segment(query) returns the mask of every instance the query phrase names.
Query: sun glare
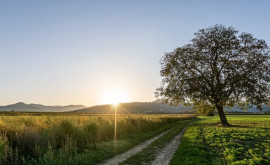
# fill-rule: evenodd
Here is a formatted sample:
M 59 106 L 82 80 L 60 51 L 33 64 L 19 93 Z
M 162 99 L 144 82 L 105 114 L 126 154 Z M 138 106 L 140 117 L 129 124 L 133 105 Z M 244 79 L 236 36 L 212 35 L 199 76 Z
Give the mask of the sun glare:
M 118 90 L 113 90 L 115 91 L 111 91 L 106 94 L 104 98 L 104 103 L 109 104 L 117 105 L 117 104 L 121 103 L 128 102 L 128 98 L 126 94 L 122 91 Z

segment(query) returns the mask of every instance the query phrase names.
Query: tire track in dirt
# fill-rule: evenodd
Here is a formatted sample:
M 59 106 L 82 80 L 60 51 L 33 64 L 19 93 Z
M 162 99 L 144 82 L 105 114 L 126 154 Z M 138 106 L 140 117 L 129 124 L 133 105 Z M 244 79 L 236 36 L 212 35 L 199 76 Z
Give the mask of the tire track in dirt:
M 170 143 L 165 146 L 160 152 L 158 152 L 155 159 L 152 163 L 152 165 L 169 165 L 170 162 L 173 157 L 175 152 L 178 148 L 181 142 L 181 140 L 185 132 L 185 130 L 189 127 L 187 126 L 183 128 L 180 133 L 173 138 L 170 142 Z
M 166 131 L 164 131 L 164 132 L 157 135 L 147 140 L 132 148 L 121 154 L 119 154 L 114 157 L 107 160 L 103 163 L 97 164 L 100 165 L 117 165 L 122 162 L 129 158 L 130 157 L 141 151 L 148 146 L 154 141 L 156 140 L 165 134 L 170 130 L 172 130 L 170 129 Z

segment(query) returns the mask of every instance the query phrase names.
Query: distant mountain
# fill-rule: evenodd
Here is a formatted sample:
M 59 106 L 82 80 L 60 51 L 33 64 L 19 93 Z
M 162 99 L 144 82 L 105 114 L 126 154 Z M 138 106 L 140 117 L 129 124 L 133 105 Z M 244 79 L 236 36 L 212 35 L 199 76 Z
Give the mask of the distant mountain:
M 256 107 L 258 106 L 253 105 L 252 106 L 245 111 L 244 111 L 237 107 L 235 107 L 231 109 L 228 109 L 227 107 L 226 111 L 231 112 L 250 112 L 257 113 L 266 112 L 270 112 L 270 107 L 265 105 L 263 107 L 262 105 L 262 110 L 260 110 Z
M 137 102 L 125 103 L 121 103 L 117 105 L 117 113 L 124 114 L 129 114 L 148 113 L 155 113 L 153 114 L 162 113 L 181 113 L 190 109 L 192 107 L 186 107 L 182 105 L 176 106 L 177 107 L 170 106 L 166 104 L 162 104 L 161 101 L 157 100 L 158 101 L 150 102 Z M 81 110 L 76 110 L 76 112 L 84 112 L 95 113 L 110 114 L 114 113 L 114 106 L 110 105 L 98 105 L 100 106 L 96 106 L 80 109 Z
M 0 106 L 0 111 L 15 111 L 20 112 L 18 111 L 31 112 L 68 112 L 66 111 L 73 112 L 84 112 L 100 114 L 110 114 L 114 113 L 114 106 L 108 104 L 106 105 L 100 105 L 96 106 L 88 107 L 81 105 L 54 106 L 47 106 L 39 104 L 27 104 L 22 102 L 18 102 L 18 103 L 5 106 Z M 124 114 L 139 114 L 143 113 L 156 114 L 165 113 L 163 114 L 176 113 L 181 113 L 187 111 L 189 111 L 192 107 L 193 106 L 186 107 L 183 105 L 179 105 L 175 107 L 174 106 L 170 106 L 167 104 L 163 104 L 161 100 L 155 100 L 157 101 L 149 102 L 137 102 L 125 103 L 121 103 L 117 105 L 117 113 Z M 270 112 L 270 107 L 268 106 L 263 106 L 263 107 L 262 111 L 258 110 L 256 106 L 252 106 L 252 107 L 247 110 L 248 111 L 243 111 L 238 108 L 228 109 L 226 109 L 226 111 L 231 112 L 252 112 L 257 113 L 266 112 Z
M 181 113 L 185 111 L 189 111 L 192 107 L 193 106 L 186 107 L 183 105 L 179 105 L 175 107 L 174 106 L 170 106 L 167 104 L 163 104 L 161 100 L 156 100 L 152 102 L 137 102 L 125 103 L 121 103 L 117 105 L 117 113 L 122 114 L 137 114 L 141 113 L 158 114 L 163 113 L 167 114 L 172 113 Z M 77 112 L 84 112 L 102 114 L 113 114 L 114 112 L 114 106 L 110 105 L 97 105 L 99 106 L 94 106 L 86 108 L 75 110 Z M 226 111 L 231 112 L 251 112 L 255 113 L 268 112 L 270 111 L 270 107 L 264 105 L 262 111 L 258 110 L 256 106 L 253 106 L 246 111 L 241 110 L 237 108 L 230 109 L 226 109 Z
M 58 106 L 47 106 L 39 104 L 27 104 L 22 102 L 18 102 L 18 103 L 5 106 L 0 106 L 0 111 L 19 111 L 36 112 L 57 112 L 72 111 L 78 109 L 86 108 L 86 106 L 80 105 L 76 105 Z

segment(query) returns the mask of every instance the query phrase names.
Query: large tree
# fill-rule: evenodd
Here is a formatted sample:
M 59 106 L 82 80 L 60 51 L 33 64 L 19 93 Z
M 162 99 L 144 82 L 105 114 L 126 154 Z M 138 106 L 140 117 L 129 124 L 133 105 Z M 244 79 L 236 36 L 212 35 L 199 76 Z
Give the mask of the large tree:
M 244 33 L 238 34 L 239 32 L 232 27 L 226 27 L 222 25 L 216 25 L 211 27 L 199 30 L 189 44 L 177 48 L 173 51 L 165 54 L 161 61 L 161 75 L 163 78 L 161 85 L 157 90 L 156 95 L 170 103 L 176 104 L 181 103 L 191 103 L 195 105 L 199 105 L 214 106 L 218 112 L 223 126 L 228 126 L 229 124 L 224 113 L 224 107 L 231 107 L 236 106 L 244 107 L 247 105 L 256 105 L 260 108 L 265 103 L 269 101 L 270 77 L 270 63 L 269 48 L 264 40 L 254 38 L 252 34 Z

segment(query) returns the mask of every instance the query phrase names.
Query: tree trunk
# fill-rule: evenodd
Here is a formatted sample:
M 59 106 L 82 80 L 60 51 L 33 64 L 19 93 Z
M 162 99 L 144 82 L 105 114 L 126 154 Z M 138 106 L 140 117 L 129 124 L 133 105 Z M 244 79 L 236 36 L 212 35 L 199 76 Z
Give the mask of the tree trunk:
M 221 105 L 216 105 L 216 107 L 218 111 L 220 119 L 221 122 L 223 126 L 230 126 L 230 125 L 227 120 L 223 110 L 223 106 Z

